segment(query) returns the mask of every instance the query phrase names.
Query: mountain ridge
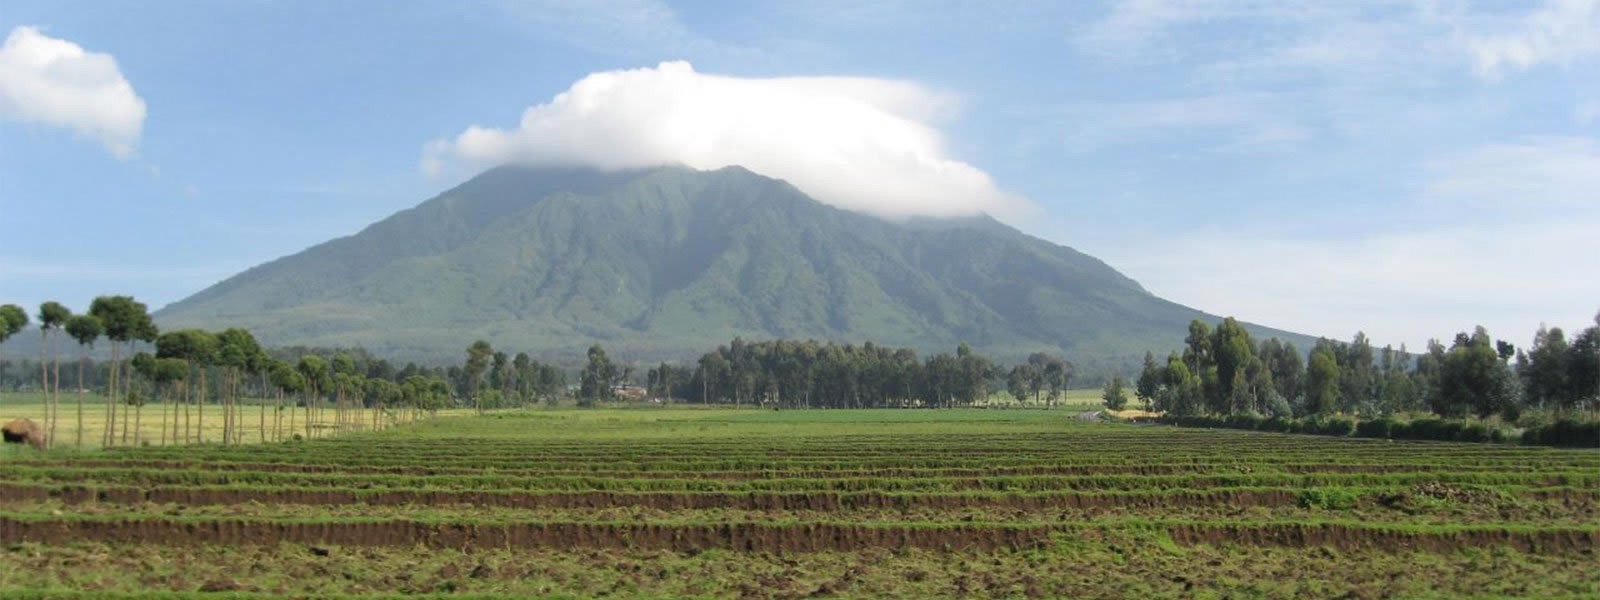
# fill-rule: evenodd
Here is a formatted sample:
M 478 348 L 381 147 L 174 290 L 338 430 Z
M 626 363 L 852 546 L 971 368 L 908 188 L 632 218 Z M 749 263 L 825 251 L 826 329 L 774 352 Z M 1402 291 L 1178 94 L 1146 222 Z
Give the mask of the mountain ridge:
M 245 325 L 271 344 L 361 345 L 376 353 L 408 359 L 453 361 L 474 338 L 549 359 L 576 356 L 591 343 L 602 343 L 621 357 L 644 360 L 687 359 L 730 339 L 808 338 L 912 346 L 920 351 L 947 350 L 964 341 L 1001 359 L 1047 349 L 1084 363 L 1124 363 L 1148 350 L 1163 351 L 1181 343 L 1189 319 L 1217 317 L 1158 298 L 1096 257 L 1022 233 L 987 216 L 890 221 L 825 205 L 787 183 L 734 166 L 709 172 L 673 167 L 608 172 L 579 168 L 505 167 L 494 169 L 346 236 L 252 267 L 155 313 L 162 327 Z M 1253 331 L 1305 344 L 1308 337 L 1252 325 Z

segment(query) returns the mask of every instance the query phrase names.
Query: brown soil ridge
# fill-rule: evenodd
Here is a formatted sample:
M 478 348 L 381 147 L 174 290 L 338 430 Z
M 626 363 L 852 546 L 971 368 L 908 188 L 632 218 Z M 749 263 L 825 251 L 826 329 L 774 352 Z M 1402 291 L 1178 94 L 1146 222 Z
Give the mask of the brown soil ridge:
M 93 502 L 130 505 L 144 503 L 199 505 L 261 504 L 420 506 L 462 505 L 512 508 L 589 509 L 640 507 L 664 510 L 695 509 L 729 509 L 791 511 L 822 511 L 929 508 L 933 509 L 998 508 L 1033 510 L 1107 508 L 1152 508 L 1193 506 L 1289 506 L 1298 502 L 1297 495 L 1288 490 L 1223 490 L 1152 494 L 1103 493 L 1095 494 L 1070 493 L 969 495 L 961 494 L 910 494 L 814 492 L 767 493 L 619 492 L 600 491 L 533 493 L 438 490 L 380 490 L 248 489 L 164 487 L 48 487 L 0 484 L 0 502 L 59 500 L 70 504 Z
M 285 504 L 310 505 L 440 506 L 459 505 L 527 509 L 593 509 L 639 507 L 663 510 L 716 509 L 811 511 L 994 508 L 1040 511 L 1067 509 L 1161 508 L 1218 506 L 1239 507 L 1281 507 L 1299 504 L 1299 496 L 1291 490 L 1227 489 L 1156 494 L 1119 493 L 963 494 L 895 494 L 876 492 L 626 492 L 592 491 L 535 493 L 456 490 L 399 490 L 255 489 L 164 487 L 52 487 L 0 484 L 0 502 L 33 502 L 56 500 L 71 504 L 90 502 L 129 505 L 145 503 L 192 505 Z M 1532 490 L 1525 497 L 1571 504 L 1589 504 L 1600 498 L 1600 493 L 1586 490 Z
M 718 549 L 748 552 L 856 551 L 873 548 L 913 548 L 956 551 L 987 551 L 1038 548 L 1075 537 L 1093 540 L 1102 533 L 1102 528 L 1062 526 L 1004 527 L 969 525 L 877 526 L 826 523 L 767 524 L 751 523 L 701 524 L 555 523 L 471 524 L 429 523 L 405 520 L 300 522 L 219 519 L 190 521 L 158 519 L 90 520 L 30 520 L 0 517 L 0 538 L 12 542 L 60 543 L 67 540 L 123 543 L 251 545 L 293 543 L 357 546 L 423 546 L 439 548 L 615 548 L 681 551 Z M 1135 525 L 1163 530 L 1182 545 L 1215 544 L 1298 546 L 1324 546 L 1347 550 L 1451 552 L 1467 548 L 1508 547 L 1527 552 L 1593 554 L 1600 545 L 1600 530 L 1526 530 L 1483 528 L 1439 531 L 1411 531 L 1326 523 L 1214 524 Z

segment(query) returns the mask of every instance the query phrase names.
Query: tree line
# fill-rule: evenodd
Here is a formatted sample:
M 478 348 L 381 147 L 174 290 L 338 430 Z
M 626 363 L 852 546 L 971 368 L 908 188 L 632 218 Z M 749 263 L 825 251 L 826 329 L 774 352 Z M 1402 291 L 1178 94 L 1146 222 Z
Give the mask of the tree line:
M 661 363 L 644 371 L 645 392 L 653 398 L 668 398 L 690 403 L 789 408 L 955 407 L 977 405 L 1004 384 L 1019 398 L 1034 397 L 1053 403 L 1066 388 L 1072 375 L 1072 364 L 1056 356 L 1036 353 L 1028 362 L 1008 370 L 961 343 L 953 353 L 943 352 L 921 359 L 913 349 L 882 346 L 869 342 L 859 345 L 809 340 L 782 340 L 749 342 L 737 337 L 687 365 Z M 615 364 L 598 344 L 588 351 L 588 360 L 581 372 L 578 400 L 585 404 L 615 399 L 618 387 L 631 381 L 632 367 Z
M 1431 339 L 1425 351 L 1412 356 L 1404 347 L 1375 349 L 1364 333 L 1357 333 L 1348 344 L 1321 338 L 1304 358 L 1291 344 L 1272 338 L 1258 342 L 1231 316 L 1213 328 L 1199 320 L 1192 321 L 1182 351 L 1173 351 L 1161 362 L 1147 352 L 1134 392 L 1150 409 L 1176 415 L 1248 415 L 1285 418 L 1336 414 L 1375 416 L 1427 411 L 1446 418 L 1499 416 L 1513 422 L 1529 411 L 1549 412 L 1562 416 L 1600 409 L 1600 317 L 1570 340 L 1561 329 L 1540 327 L 1527 349 L 1491 337 L 1482 326 L 1456 335 L 1449 346 Z
M 142 439 L 143 407 L 152 401 L 161 405 L 161 444 L 203 442 L 207 404 L 219 406 L 223 443 L 242 443 L 247 430 L 245 398 L 257 398 L 256 435 L 261 441 L 299 435 L 310 437 L 326 432 L 313 424 L 325 420 L 324 410 L 333 408 L 333 430 L 374 429 L 447 406 L 454 395 L 442 377 L 410 364 L 391 378 L 371 376 L 348 353 L 337 352 L 326 358 L 312 352 L 289 358 L 276 356 L 260 345 L 250 331 L 232 327 L 216 333 L 195 328 L 160 333 L 145 305 L 128 296 L 97 296 L 84 314 L 76 314 L 56 301 L 42 303 L 37 314 L 40 334 L 39 389 L 45 399 L 44 432 L 52 446 L 61 427 L 59 338 L 64 333 L 78 344 L 75 445 L 83 445 L 85 431 L 86 371 L 102 375 L 97 386 L 104 398 L 101 446 L 140 445 L 150 441 Z M 31 318 L 19 305 L 0 305 L 0 343 L 25 329 Z M 90 370 L 89 350 L 102 339 L 109 344 L 110 358 Z M 133 352 L 136 344 L 154 350 Z M 303 415 L 303 428 L 295 421 Z

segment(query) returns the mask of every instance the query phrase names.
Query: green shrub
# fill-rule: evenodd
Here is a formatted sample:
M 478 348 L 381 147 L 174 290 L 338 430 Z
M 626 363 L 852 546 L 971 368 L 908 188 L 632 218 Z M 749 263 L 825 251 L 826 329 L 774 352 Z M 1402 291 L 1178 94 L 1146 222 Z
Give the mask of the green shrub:
M 1528 429 L 1523 436 L 1523 443 L 1558 446 L 1593 448 L 1600 448 L 1600 421 L 1592 422 L 1581 422 L 1568 419 L 1564 419 L 1544 427 Z
M 1389 438 L 1398 423 L 1392 419 L 1385 417 L 1385 418 L 1363 421 L 1356 426 L 1355 435 L 1358 437 L 1384 439 Z
M 1457 439 L 1464 426 L 1460 423 L 1438 419 L 1423 419 L 1413 421 L 1404 429 L 1405 439 L 1434 440 L 1439 441 L 1453 441 Z M 1395 438 L 1401 438 L 1396 432 L 1392 432 Z
M 1350 435 L 1356 430 L 1356 422 L 1352 419 L 1341 417 L 1327 417 L 1314 423 L 1310 432 L 1324 435 L 1341 437 Z
M 1471 442 L 1485 442 L 1490 441 L 1491 437 L 1489 428 L 1482 424 L 1475 423 L 1468 425 L 1462 426 L 1456 434 L 1456 441 Z
M 1259 429 L 1261 425 L 1267 420 L 1257 415 L 1246 414 L 1242 415 L 1234 415 L 1227 418 L 1227 426 L 1234 429 L 1251 430 Z

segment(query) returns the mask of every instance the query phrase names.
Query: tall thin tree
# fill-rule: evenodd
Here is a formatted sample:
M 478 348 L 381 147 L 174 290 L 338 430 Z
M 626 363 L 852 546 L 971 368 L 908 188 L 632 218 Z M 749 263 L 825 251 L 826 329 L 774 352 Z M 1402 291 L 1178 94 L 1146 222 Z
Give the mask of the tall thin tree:
M 59 387 L 59 370 L 58 363 L 55 369 L 55 386 L 52 385 L 51 371 L 49 363 L 46 359 L 46 349 L 50 344 L 51 334 L 58 331 L 71 316 L 71 311 L 57 301 L 45 301 L 39 308 L 41 390 L 45 395 L 45 428 L 47 432 L 47 446 L 53 448 L 59 413 L 58 399 L 59 393 L 57 388 L 53 394 L 51 389 Z
M 77 429 L 75 445 L 81 447 L 83 439 L 84 419 L 84 397 L 87 392 L 84 380 L 84 369 L 87 362 L 89 350 L 102 333 L 103 328 L 99 319 L 92 315 L 85 314 L 72 316 L 67 322 L 65 327 L 66 331 L 80 346 L 80 355 L 78 367 L 78 376 Z

